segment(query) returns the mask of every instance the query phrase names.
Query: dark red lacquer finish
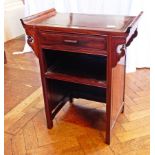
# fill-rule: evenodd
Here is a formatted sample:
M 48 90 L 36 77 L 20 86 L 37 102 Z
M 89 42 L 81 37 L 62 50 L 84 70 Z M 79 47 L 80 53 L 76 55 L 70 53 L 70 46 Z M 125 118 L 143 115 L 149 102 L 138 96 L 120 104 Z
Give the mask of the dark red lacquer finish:
M 111 131 L 119 115 L 124 109 L 125 68 L 126 60 L 126 47 L 130 45 L 132 41 L 137 35 L 137 24 L 142 12 L 137 16 L 124 16 L 102 15 L 93 15 L 69 13 L 57 13 L 55 9 L 51 9 L 23 19 L 21 21 L 28 37 L 27 42 L 33 49 L 35 53 L 39 58 L 43 90 L 47 123 L 47 128 L 52 128 L 53 124 L 53 120 L 58 111 L 60 110 L 67 101 L 73 102 L 73 98 L 81 98 L 106 103 L 106 143 L 110 145 L 110 137 Z

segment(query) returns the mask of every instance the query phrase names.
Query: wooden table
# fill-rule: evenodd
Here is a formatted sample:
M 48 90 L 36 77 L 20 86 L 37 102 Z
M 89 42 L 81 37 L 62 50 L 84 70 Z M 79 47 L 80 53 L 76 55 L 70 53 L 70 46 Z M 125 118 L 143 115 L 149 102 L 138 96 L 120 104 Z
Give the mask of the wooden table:
M 101 102 L 106 104 L 106 143 L 110 145 L 110 139 L 111 131 L 120 113 L 124 111 L 125 91 L 125 75 L 126 53 L 126 49 L 137 35 L 137 24 L 142 12 L 137 16 L 125 16 L 103 15 L 94 15 L 70 13 L 57 13 L 55 9 L 51 9 L 35 15 L 21 19 L 21 21 L 28 37 L 27 42 L 33 49 L 35 53 L 39 58 L 43 90 L 45 107 L 47 122 L 47 127 L 50 129 L 53 125 L 53 120 L 58 111 L 63 107 L 67 101 L 73 102 L 73 98 L 81 98 Z

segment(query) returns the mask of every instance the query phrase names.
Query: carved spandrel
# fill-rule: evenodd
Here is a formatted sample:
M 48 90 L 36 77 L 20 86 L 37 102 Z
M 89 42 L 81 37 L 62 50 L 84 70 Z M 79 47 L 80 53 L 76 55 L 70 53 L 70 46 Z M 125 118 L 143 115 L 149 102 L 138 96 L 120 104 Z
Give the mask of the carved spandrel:
M 128 47 L 134 39 L 135 38 L 136 38 L 138 34 L 138 30 L 136 29 L 133 34 L 128 41 L 126 45 Z
M 125 55 L 126 47 L 126 43 L 125 45 L 126 41 L 126 38 L 123 36 L 116 36 L 112 37 L 112 67 L 114 67 L 118 64 L 116 63 L 119 62 L 122 56 L 123 57 Z
M 27 42 L 30 47 L 34 50 L 34 38 L 32 36 L 28 35 L 27 36 Z
M 27 41 L 29 44 L 33 44 L 34 42 L 34 38 L 31 36 L 27 36 Z
M 37 41 L 36 37 L 36 33 L 35 35 L 36 31 L 32 28 L 28 28 L 30 29 L 24 29 L 26 30 L 27 40 L 28 45 L 32 48 L 36 56 L 38 57 L 37 48 L 36 39 Z
M 128 40 L 126 37 L 122 36 L 113 36 L 112 39 L 112 67 L 115 67 L 121 58 L 125 55 L 126 51 L 126 48 L 131 44 L 135 37 L 136 38 L 138 34 L 138 32 L 136 28 L 134 32 L 129 31 L 128 37 L 130 37 Z

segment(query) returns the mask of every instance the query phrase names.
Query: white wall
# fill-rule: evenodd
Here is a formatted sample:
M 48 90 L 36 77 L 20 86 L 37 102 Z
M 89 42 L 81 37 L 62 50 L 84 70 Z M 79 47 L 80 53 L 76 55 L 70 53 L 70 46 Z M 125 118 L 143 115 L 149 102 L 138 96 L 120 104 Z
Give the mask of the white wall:
M 24 6 L 22 2 L 22 0 L 5 0 L 4 3 L 4 41 L 7 41 L 17 37 L 25 33 L 24 32 L 24 31 L 20 22 L 20 18 L 24 17 Z

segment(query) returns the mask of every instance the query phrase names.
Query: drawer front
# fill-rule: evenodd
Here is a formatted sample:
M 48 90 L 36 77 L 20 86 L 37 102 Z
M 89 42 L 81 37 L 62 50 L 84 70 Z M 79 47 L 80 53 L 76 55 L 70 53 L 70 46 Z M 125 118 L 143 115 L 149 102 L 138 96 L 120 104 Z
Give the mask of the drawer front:
M 106 37 L 102 36 L 94 36 L 82 34 L 75 34 L 69 33 L 71 34 L 65 33 L 56 33 L 40 32 L 40 39 L 41 45 L 45 46 L 49 46 L 52 48 L 50 49 L 60 50 L 76 52 L 91 53 L 98 54 L 96 53 L 101 54 L 105 53 L 106 47 Z

